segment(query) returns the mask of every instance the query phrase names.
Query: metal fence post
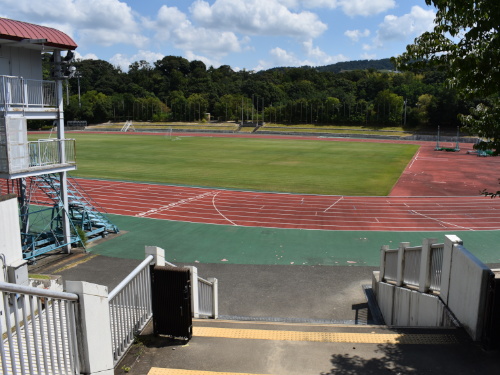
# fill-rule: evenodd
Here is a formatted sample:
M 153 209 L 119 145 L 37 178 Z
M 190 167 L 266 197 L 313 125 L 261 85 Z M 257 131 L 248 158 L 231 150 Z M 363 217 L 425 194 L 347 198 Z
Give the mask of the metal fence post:
M 145 255 L 146 259 L 150 254 L 151 255 L 155 258 L 154 259 L 153 261 L 156 266 L 165 266 L 165 253 L 164 249 L 161 248 L 156 246 L 145 246 Z
M 383 281 L 385 277 L 386 259 L 386 251 L 389 250 L 389 246 L 388 245 L 384 245 L 381 247 L 380 254 L 380 280 Z
M 192 266 L 187 267 L 191 270 L 190 274 L 191 280 L 191 304 L 192 314 L 193 318 L 198 318 L 200 317 L 199 312 L 199 301 L 198 296 L 199 292 L 198 283 L 198 273 L 197 268 L 193 266 Z
M 80 350 L 81 373 L 91 375 L 95 374 L 104 375 L 114 375 L 114 370 L 111 328 L 107 287 L 80 281 L 66 281 L 66 290 L 79 296 L 78 310 L 77 333 Z
M 218 282 L 217 278 L 208 278 L 208 281 L 212 283 L 212 299 L 213 297 L 212 306 L 212 318 L 214 319 L 218 319 Z
M 457 244 L 463 244 L 462 240 L 458 236 L 454 235 L 446 235 L 445 238 L 443 253 L 443 266 L 442 270 L 441 283 L 440 296 L 444 303 L 448 304 L 449 291 L 451 271 L 451 266 L 453 255 L 454 246 Z
M 437 243 L 437 239 L 432 238 L 428 239 L 424 239 L 422 243 L 421 258 L 420 266 L 419 285 L 419 292 L 425 293 L 429 291 L 430 284 L 431 282 L 430 278 L 431 254 L 431 244 Z
M 398 286 L 402 286 L 404 281 L 404 262 L 405 248 L 410 246 L 410 242 L 401 242 L 398 249 L 398 262 L 397 266 L 396 285 Z

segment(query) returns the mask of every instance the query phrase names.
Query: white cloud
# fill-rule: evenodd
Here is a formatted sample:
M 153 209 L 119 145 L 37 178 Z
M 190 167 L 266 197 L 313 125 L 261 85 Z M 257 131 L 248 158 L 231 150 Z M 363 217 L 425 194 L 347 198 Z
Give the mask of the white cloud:
M 175 7 L 162 6 L 159 10 L 156 21 L 148 23 L 148 27 L 153 28 L 156 32 L 156 38 L 161 41 L 171 43 L 177 48 L 182 50 L 187 54 L 195 55 L 200 54 L 211 56 L 216 60 L 230 53 L 242 51 L 243 46 L 250 40 L 247 38 L 238 39 L 235 33 L 228 31 L 221 31 L 203 27 L 197 27 L 191 23 L 185 14 Z M 212 60 L 205 57 L 197 56 L 201 59 Z
M 302 59 L 298 57 L 295 53 L 291 52 L 279 47 L 274 48 L 269 51 L 270 59 L 269 61 L 263 60 L 259 60 L 259 65 L 253 69 L 257 71 L 267 69 L 276 66 L 319 66 L 332 64 L 341 61 L 345 61 L 349 59 L 341 54 L 333 56 L 327 54 L 318 47 L 315 47 L 311 41 L 305 41 L 302 45 L 306 58 Z
M 357 16 L 371 16 L 382 13 L 397 6 L 395 0 L 277 0 L 282 4 L 290 8 L 297 8 L 302 7 L 308 9 L 328 9 L 333 10 L 339 8 L 346 14 L 352 17 Z
M 368 60 L 372 60 L 376 59 L 377 55 L 375 54 L 364 53 L 360 55 L 361 59 Z
M 346 56 L 342 54 L 331 56 L 333 55 L 329 55 L 316 46 L 314 46 L 312 40 L 302 43 L 306 54 L 313 62 L 312 64 L 308 64 L 306 65 L 316 66 L 327 65 L 342 61 L 349 60 Z
M 418 6 L 413 6 L 410 12 L 399 17 L 394 15 L 388 15 L 384 17 L 384 21 L 380 24 L 372 45 L 364 45 L 362 49 L 367 50 L 377 48 L 382 48 L 388 43 L 405 41 L 409 42 L 426 31 L 429 31 L 433 29 L 434 25 L 435 14 L 433 10 L 426 10 Z
M 345 37 L 346 36 L 354 42 L 358 42 L 360 38 L 368 37 L 370 35 L 370 31 L 367 29 L 366 29 L 363 31 L 357 29 L 355 30 L 346 30 L 344 33 Z
M 272 36 L 284 36 L 299 37 L 307 39 L 317 37 L 322 34 L 327 30 L 327 25 L 320 21 L 316 14 L 306 11 L 298 13 L 291 11 L 277 0 L 250 0 L 246 1 L 236 0 L 216 0 L 211 6 L 207 1 L 201 0 L 197 0 L 192 5 L 190 9 L 194 20 L 202 26 L 224 30 L 233 30 L 244 34 Z
M 382 42 L 394 40 L 404 40 L 411 36 L 418 36 L 426 31 L 433 30 L 435 14 L 433 10 L 425 10 L 418 6 L 413 6 L 411 12 L 400 17 L 389 15 L 385 16 L 384 20 L 377 33 L 377 38 Z
M 378 14 L 386 11 L 395 7 L 396 5 L 395 0 L 339 0 L 338 2 L 345 14 L 346 14 L 352 17 L 357 16 L 370 16 Z
M 208 58 L 204 56 L 197 55 L 189 51 L 188 53 L 187 51 L 185 58 L 190 61 L 197 60 L 202 61 L 207 67 L 214 66 L 212 67 L 217 68 L 221 65 L 220 61 L 215 60 Z
M 129 66 L 133 63 L 143 60 L 152 63 L 157 62 L 155 61 L 160 60 L 165 56 L 162 54 L 149 51 L 140 50 L 140 51 L 132 56 L 128 56 L 123 54 L 116 54 L 109 59 L 109 60 L 112 65 L 120 67 L 125 72 L 129 70 Z
M 31 0 L 2 0 L 2 6 L 9 7 L 9 18 L 12 18 L 56 28 L 67 33 L 74 38 L 78 36 L 79 42 L 88 45 L 96 44 L 107 46 L 117 43 L 131 44 L 135 46 L 140 46 L 147 42 L 147 38 L 142 35 L 137 21 L 131 8 L 124 2 L 117 0 L 45 0 L 42 7 L 40 2 Z
M 75 59 L 80 60 L 98 60 L 98 56 L 92 53 L 87 53 L 89 54 L 82 55 L 76 50 L 75 52 L 74 50 L 75 55 Z

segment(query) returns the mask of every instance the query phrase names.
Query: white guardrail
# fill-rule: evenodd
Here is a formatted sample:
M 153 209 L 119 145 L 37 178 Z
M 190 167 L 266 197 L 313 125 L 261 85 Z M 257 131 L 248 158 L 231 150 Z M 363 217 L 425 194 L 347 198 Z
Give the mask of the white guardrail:
M 76 151 L 75 147 L 76 143 L 76 139 L 40 139 L 40 140 L 28 142 L 29 148 L 29 153 L 30 167 L 39 167 L 61 164 L 61 152 L 64 148 L 65 163 L 70 164 L 76 164 Z
M 18 374 L 52 374 L 57 375 L 61 374 L 74 375 L 80 373 L 76 329 L 75 312 L 78 299 L 76 294 L 60 292 L 0 282 L 0 293 L 3 303 L 2 315 L 0 319 L 0 329 L 2 336 L 0 343 L 1 366 L 3 375 Z
M 0 105 L 23 107 L 57 107 L 56 90 L 56 81 L 49 81 L 26 79 L 14 76 L 0 76 Z
M 153 255 L 148 255 L 145 260 L 132 271 L 108 296 L 111 327 L 114 363 L 117 364 L 134 341 L 135 337 L 146 325 L 152 317 L 151 282 L 150 265 L 154 260 Z M 189 267 L 191 271 L 191 277 L 192 317 L 197 318 L 204 317 L 217 319 L 218 315 L 218 284 L 217 279 L 213 278 L 206 280 L 198 276 L 197 267 Z M 177 268 L 174 264 L 164 261 L 165 265 Z
M 150 255 L 138 266 L 114 289 L 108 294 L 111 327 L 114 362 L 116 364 L 126 352 L 130 346 L 134 341 L 136 335 L 142 330 L 152 317 L 151 285 L 150 268 L 150 263 L 154 260 L 154 256 Z
M 430 291 L 439 292 L 441 288 L 441 277 L 443 265 L 443 257 L 444 243 L 434 243 L 435 239 L 425 240 L 423 246 L 411 246 L 405 242 L 401 243 L 398 249 L 391 249 L 387 246 L 383 246 L 381 250 L 381 257 L 380 276 L 382 281 L 392 282 L 399 286 L 414 287 L 422 292 L 426 292 Z

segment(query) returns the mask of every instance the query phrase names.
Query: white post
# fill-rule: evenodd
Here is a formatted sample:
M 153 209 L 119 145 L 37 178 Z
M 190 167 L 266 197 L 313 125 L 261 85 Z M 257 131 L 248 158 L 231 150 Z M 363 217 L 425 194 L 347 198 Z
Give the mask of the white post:
M 398 262 L 397 266 L 396 283 L 397 286 L 401 286 L 403 285 L 404 275 L 404 258 L 405 248 L 410 246 L 410 242 L 401 242 L 399 246 L 398 253 Z
M 436 243 L 438 239 L 431 238 L 433 239 L 424 239 L 422 245 L 420 266 L 419 285 L 419 292 L 425 293 L 429 291 L 430 283 L 431 259 L 431 248 L 432 244 Z
M 164 249 L 161 248 L 156 246 L 145 246 L 145 257 L 151 255 L 155 258 L 154 259 L 153 261 L 156 266 L 165 266 L 165 253 Z
M 199 313 L 198 292 L 199 294 L 198 285 L 198 272 L 196 267 L 192 266 L 187 267 L 191 270 L 190 274 L 191 280 L 191 303 L 192 317 L 195 318 L 199 318 Z
M 385 277 L 385 269 L 386 265 L 385 263 L 386 255 L 386 251 L 389 250 L 389 246 L 388 245 L 384 245 L 381 247 L 380 254 L 380 274 L 379 272 L 380 277 L 380 281 L 383 281 Z
M 90 375 L 114 375 L 111 329 L 108 295 L 107 287 L 80 281 L 66 281 L 66 292 L 74 293 L 79 296 L 77 319 L 77 333 L 81 366 L 81 374 Z
M 440 296 L 444 303 L 448 305 L 449 292 L 452 262 L 454 247 L 457 243 L 458 244 L 462 245 L 463 243 L 461 239 L 455 235 L 446 235 L 445 240 L 443 252 L 443 263 L 441 277 L 441 281 Z
M 208 278 L 208 281 L 212 283 L 212 294 L 213 298 L 212 303 L 212 318 L 214 319 L 218 319 L 218 282 L 217 278 Z
M 62 78 L 61 56 L 60 51 L 56 50 L 54 53 L 56 87 L 58 108 L 57 132 L 59 143 L 59 152 L 60 158 L 59 162 L 62 164 L 66 164 L 65 147 L 63 140 L 65 139 L 64 122 L 63 86 Z M 63 248 L 67 254 L 71 252 L 71 247 L 70 243 L 71 237 L 69 217 L 68 218 L 69 210 L 67 187 L 67 172 L 59 172 L 60 186 L 60 195 L 62 202 L 64 212 L 61 216 L 63 228 L 63 234 L 66 245 Z

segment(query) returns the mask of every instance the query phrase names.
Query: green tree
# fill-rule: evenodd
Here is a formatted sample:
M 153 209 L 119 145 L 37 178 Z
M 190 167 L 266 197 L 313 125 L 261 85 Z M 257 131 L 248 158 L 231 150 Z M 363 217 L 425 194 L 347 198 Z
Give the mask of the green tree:
M 500 128 L 499 124 L 500 118 L 500 105 L 497 99 L 495 104 L 491 106 L 486 105 L 482 103 L 478 104 L 476 107 L 471 109 L 469 115 L 462 115 L 461 119 L 465 126 L 466 125 L 468 129 L 483 139 L 475 146 L 481 150 L 493 150 L 493 155 L 500 155 Z
M 201 121 L 204 117 L 204 115 L 208 109 L 208 100 L 201 94 L 192 94 L 187 98 L 187 102 L 189 114 L 189 121 Z
M 111 117 L 111 113 L 112 103 L 110 97 L 100 92 L 94 91 L 96 90 L 92 90 L 85 93 L 81 96 L 81 106 L 77 113 L 77 117 L 82 120 L 85 120 L 92 124 L 93 123 L 99 123 L 107 121 Z
M 374 110 L 376 111 L 377 115 L 378 122 L 384 125 L 390 125 L 397 126 L 401 125 L 403 110 L 404 103 L 404 99 L 400 96 L 389 91 L 389 90 L 385 90 L 378 93 L 374 103 Z
M 458 89 L 461 95 L 468 98 L 483 99 L 492 96 L 490 110 L 484 105 L 475 108 L 470 117 L 462 117 L 466 126 L 477 133 L 481 122 L 486 127 L 480 132 L 484 137 L 492 139 L 491 144 L 484 142 L 478 145 L 481 149 L 497 147 L 500 133 L 500 119 L 493 123 L 490 114 L 498 112 L 499 100 L 497 99 L 499 93 L 498 84 L 500 80 L 500 41 L 499 33 L 500 23 L 500 2 L 496 0 L 426 0 L 427 5 L 434 5 L 437 10 L 434 29 L 416 38 L 414 44 L 407 46 L 405 53 L 395 60 L 397 67 L 423 69 L 430 67 L 440 67 L 447 72 L 450 84 Z
M 423 126 L 428 126 L 429 124 L 430 118 L 433 113 L 436 109 L 436 101 L 435 97 L 429 94 L 424 94 L 419 97 L 415 107 L 411 111 L 409 115 L 415 123 L 416 125 Z

